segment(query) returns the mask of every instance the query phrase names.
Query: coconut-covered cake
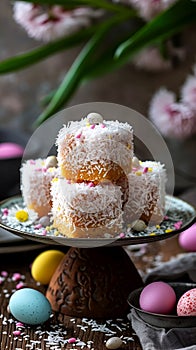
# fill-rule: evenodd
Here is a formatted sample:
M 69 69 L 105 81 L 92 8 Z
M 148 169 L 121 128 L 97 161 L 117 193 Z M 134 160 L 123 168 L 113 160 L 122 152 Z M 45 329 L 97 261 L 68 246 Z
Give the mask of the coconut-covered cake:
M 145 161 L 143 162 L 134 157 L 132 170 L 128 176 L 129 190 L 129 196 L 124 208 L 124 218 L 125 222 L 130 223 L 135 220 L 142 219 L 145 223 L 158 224 L 163 220 L 165 213 L 165 195 L 166 175 L 166 171 L 163 164 L 159 162 L 151 161 Z
M 91 113 L 79 121 L 72 121 L 62 127 L 56 137 L 57 157 L 50 157 L 46 159 L 28 160 L 21 168 L 21 192 L 26 205 L 37 212 L 39 216 L 50 215 L 53 227 L 64 236 L 77 238 L 114 237 L 118 235 L 126 224 L 130 224 L 136 220 L 143 220 L 145 225 L 158 224 L 162 221 L 164 216 L 165 198 L 166 172 L 163 164 L 153 161 L 139 161 L 134 155 L 133 129 L 131 125 L 117 121 L 104 120 L 102 116 L 97 113 Z
M 57 165 L 56 157 L 50 156 L 45 159 L 30 159 L 23 163 L 20 170 L 21 174 L 21 191 L 24 202 L 28 209 L 32 209 L 37 212 L 39 217 L 45 216 L 49 214 L 51 210 L 52 201 L 51 198 L 51 191 L 50 191 L 52 179 L 58 176 L 59 172 Z
M 93 183 L 71 183 L 69 180 L 56 178 L 52 182 L 51 192 L 53 204 L 52 207 L 52 215 L 54 219 L 53 225 L 64 235 L 70 237 L 103 237 L 114 236 L 121 232 L 123 227 L 122 195 L 120 187 L 111 183 L 102 183 L 98 185 L 93 185 Z
M 90 182 L 98 183 L 103 180 L 109 180 L 113 183 L 116 183 L 124 174 L 128 174 L 131 170 L 131 166 L 133 155 L 133 128 L 127 123 L 122 123 L 118 121 L 105 121 L 98 113 L 90 113 L 87 117 L 79 121 L 73 121 L 63 127 L 58 134 L 56 142 L 58 153 L 57 157 L 62 176 L 72 181 L 77 182 L 92 181 Z

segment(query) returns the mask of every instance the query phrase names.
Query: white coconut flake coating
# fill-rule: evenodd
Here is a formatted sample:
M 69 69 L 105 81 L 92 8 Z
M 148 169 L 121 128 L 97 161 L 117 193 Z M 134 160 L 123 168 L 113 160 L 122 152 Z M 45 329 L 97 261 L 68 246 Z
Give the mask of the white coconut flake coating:
M 83 183 L 70 183 L 65 179 L 53 179 L 51 188 L 52 202 L 52 216 L 54 221 L 54 225 L 61 233 L 70 237 L 74 237 L 79 234 L 86 237 L 92 234 L 99 236 L 102 235 L 109 230 L 112 234 L 119 233 L 122 229 L 123 222 L 122 199 L 122 194 L 120 187 L 110 184 L 104 184 L 91 187 L 87 184 Z
M 58 162 L 60 167 L 69 166 L 73 169 L 78 169 L 85 164 L 102 160 L 112 161 L 120 166 L 126 174 L 131 171 L 131 162 L 133 155 L 133 130 L 131 125 L 117 121 L 107 121 L 103 120 L 103 123 L 93 124 L 89 124 L 87 117 L 79 121 L 73 121 L 61 128 L 57 136 L 56 142 L 58 153 Z
M 148 218 L 154 224 L 159 224 L 163 218 L 165 209 L 165 189 L 167 177 L 166 172 L 164 165 L 159 162 L 151 161 L 143 161 L 145 162 L 140 162 L 140 166 L 137 168 L 133 168 L 131 173 L 128 175 L 129 189 L 129 197 L 127 202 L 124 208 L 124 217 L 126 222 L 130 222 L 135 219 L 139 219 L 143 215 Z
M 39 159 L 33 160 L 28 160 L 22 164 L 20 171 L 21 175 L 21 181 L 20 186 L 23 199 L 26 206 L 38 212 L 39 216 L 43 216 L 48 214 L 51 209 L 51 201 L 50 188 L 52 179 L 57 176 L 59 172 L 58 168 L 52 167 L 46 168 L 46 159 Z

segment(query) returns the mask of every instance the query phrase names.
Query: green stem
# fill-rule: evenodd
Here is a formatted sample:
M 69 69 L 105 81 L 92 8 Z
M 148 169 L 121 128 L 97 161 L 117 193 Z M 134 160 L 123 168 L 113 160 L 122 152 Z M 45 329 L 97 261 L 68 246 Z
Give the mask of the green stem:
M 188 0 L 181 0 L 172 7 L 157 16 L 150 22 L 146 24 L 140 29 L 129 37 L 121 40 L 121 44 L 116 46 L 112 51 L 105 50 L 104 54 L 92 65 L 88 69 L 86 73 L 86 80 L 92 79 L 109 73 L 121 67 L 128 62 L 129 62 L 133 55 L 143 48 L 152 44 L 156 45 L 167 40 L 187 27 L 192 23 L 196 23 L 196 2 L 192 3 Z
M 196 2 L 188 0 L 180 0 L 167 10 L 161 13 L 148 23 L 140 30 L 134 35 L 124 42 L 120 44 L 116 51 L 115 56 L 116 59 L 123 58 L 126 60 L 135 52 L 141 48 L 153 43 L 157 40 L 164 40 L 176 33 L 180 31 L 184 27 L 192 23 L 196 23 Z
M 57 90 L 54 96 L 48 106 L 38 118 L 35 123 L 35 127 L 39 125 L 49 118 L 52 115 L 56 112 L 66 103 L 82 81 L 85 70 L 86 70 L 93 55 L 95 55 L 95 51 L 99 46 L 103 39 L 106 33 L 111 27 L 124 20 L 128 18 L 128 14 L 122 15 L 111 19 L 103 23 L 99 29 L 89 41 L 85 46 L 76 59 L 69 70 L 60 86 Z
M 73 34 L 68 37 L 63 38 L 49 44 L 37 48 L 33 50 L 2 61 L 0 63 L 0 74 L 4 74 L 17 71 L 24 68 L 34 64 L 58 52 L 75 46 L 79 44 L 85 40 L 91 37 L 99 28 L 101 24 L 98 24 L 85 29 L 84 29 L 79 32 Z

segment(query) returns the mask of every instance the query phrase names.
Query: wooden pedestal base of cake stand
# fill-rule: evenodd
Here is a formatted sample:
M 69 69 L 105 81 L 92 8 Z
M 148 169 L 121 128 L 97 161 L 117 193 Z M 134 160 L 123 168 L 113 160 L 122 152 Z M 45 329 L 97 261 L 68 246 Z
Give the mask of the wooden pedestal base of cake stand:
M 81 248 L 70 248 L 66 255 L 55 272 L 50 282 L 46 295 L 50 302 L 53 310 L 69 316 L 81 318 L 83 317 L 108 319 L 113 318 L 120 318 L 125 316 L 129 310 L 127 299 L 130 292 L 134 289 L 141 287 L 143 283 L 139 273 L 123 248 L 118 246 L 118 247 Z

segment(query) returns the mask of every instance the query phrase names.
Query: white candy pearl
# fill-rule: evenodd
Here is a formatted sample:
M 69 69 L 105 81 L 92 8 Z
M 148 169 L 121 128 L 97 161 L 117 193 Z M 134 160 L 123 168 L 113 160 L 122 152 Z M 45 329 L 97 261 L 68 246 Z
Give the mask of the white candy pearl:
M 139 232 L 145 230 L 145 229 L 147 226 L 143 220 L 138 220 L 136 221 L 135 221 L 132 227 L 134 230 Z
M 111 338 L 107 340 L 106 344 L 106 348 L 109 349 L 117 349 L 122 346 L 123 342 L 122 341 L 119 337 L 111 337 Z
M 98 124 L 103 122 L 103 118 L 100 114 L 93 112 L 91 114 L 90 112 L 87 116 L 87 119 L 90 125 L 91 124 Z
M 10 310 L 9 303 L 7 307 L 7 312 L 10 313 Z
M 57 160 L 56 156 L 49 156 L 46 158 L 45 165 L 45 166 L 47 169 L 51 167 L 57 167 Z
M 140 166 L 140 164 L 138 158 L 134 156 L 132 160 L 132 166 L 135 168 L 139 168 Z
M 44 216 L 39 219 L 39 223 L 44 227 L 46 227 L 50 225 L 50 218 L 48 216 Z

